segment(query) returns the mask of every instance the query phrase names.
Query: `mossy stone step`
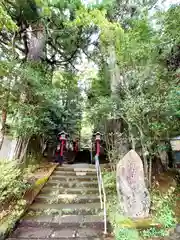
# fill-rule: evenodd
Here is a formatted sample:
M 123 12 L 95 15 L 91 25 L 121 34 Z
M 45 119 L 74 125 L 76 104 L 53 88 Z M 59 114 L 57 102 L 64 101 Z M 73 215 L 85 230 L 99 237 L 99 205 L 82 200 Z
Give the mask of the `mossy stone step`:
M 61 215 L 67 215 L 65 214 L 72 215 L 80 214 L 85 215 L 92 215 L 99 214 L 101 211 L 100 207 L 100 203 L 95 203 L 77 204 L 56 204 L 38 203 L 34 203 L 30 206 L 29 210 L 39 211 L 43 212 L 44 211 L 48 211 L 49 213 L 54 212 L 61 213 Z
M 79 195 L 79 196 L 75 194 L 58 194 L 55 192 L 54 196 L 52 195 L 48 195 L 40 194 L 36 197 L 35 202 L 48 203 L 52 204 L 53 203 L 99 203 L 100 201 L 100 200 L 99 196 L 95 195 L 85 196 L 87 195 Z
M 92 181 L 96 180 L 97 182 L 97 177 L 96 175 L 92 176 L 77 176 L 79 175 L 71 176 L 57 174 L 53 174 L 50 178 L 50 179 L 55 180 L 61 180 L 72 181 L 77 180 L 88 181 Z
M 90 194 L 94 194 L 99 195 L 99 191 L 97 187 L 95 188 L 86 188 L 88 189 L 80 188 L 65 188 L 54 186 L 45 186 L 41 191 L 41 193 L 51 193 L 55 191 L 57 191 L 58 194 L 81 194 L 85 195 Z
M 59 186 L 66 188 L 66 187 L 73 188 L 81 188 L 82 186 L 82 188 L 86 187 L 84 188 L 93 187 L 97 187 L 98 189 L 98 182 L 96 181 L 70 181 L 69 182 L 67 181 L 51 180 L 49 180 L 46 184 L 45 186 L 57 186 L 61 187 Z
M 104 225 L 103 216 L 93 215 L 62 215 L 64 216 L 56 215 L 46 215 L 42 214 L 35 216 L 29 215 L 27 214 L 20 222 L 19 227 L 23 227 L 25 226 L 30 227 L 45 226 L 58 229 L 59 230 L 65 228 L 81 228 L 83 227 L 90 228 L 103 231 Z

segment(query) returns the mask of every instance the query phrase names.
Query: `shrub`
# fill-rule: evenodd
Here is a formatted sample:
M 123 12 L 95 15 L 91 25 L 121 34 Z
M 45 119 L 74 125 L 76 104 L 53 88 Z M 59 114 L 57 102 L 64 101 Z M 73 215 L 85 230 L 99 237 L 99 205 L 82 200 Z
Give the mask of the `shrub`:
M 143 237 L 159 237 L 166 236 L 169 234 L 168 229 L 174 228 L 177 222 L 176 221 L 174 209 L 175 199 L 175 194 L 173 194 L 174 189 L 172 186 L 167 192 L 166 194 L 163 194 L 158 191 L 153 191 L 152 194 L 152 212 L 156 222 L 160 223 L 162 226 L 163 227 L 159 229 L 154 227 L 151 228 L 140 232 Z
M 162 194 L 159 192 L 153 192 L 152 197 L 153 207 L 154 213 L 156 220 L 160 223 L 166 228 L 170 228 L 174 226 L 176 222 L 175 214 L 174 210 L 175 200 L 176 199 L 173 193 L 174 189 L 172 186 L 167 192 L 166 194 Z
M 103 172 L 103 179 L 107 195 L 110 195 L 115 194 L 116 196 L 116 173 L 115 171 L 113 172 Z
M 0 205 L 2 205 L 6 202 L 7 202 L 19 199 L 21 198 L 25 191 L 29 186 L 29 185 L 26 180 L 23 179 L 23 174 L 21 170 L 16 166 L 15 162 L 0 162 Z
M 140 239 L 138 231 L 135 229 L 121 228 L 117 230 L 116 229 L 115 235 L 115 239 L 118 240 L 138 240 Z

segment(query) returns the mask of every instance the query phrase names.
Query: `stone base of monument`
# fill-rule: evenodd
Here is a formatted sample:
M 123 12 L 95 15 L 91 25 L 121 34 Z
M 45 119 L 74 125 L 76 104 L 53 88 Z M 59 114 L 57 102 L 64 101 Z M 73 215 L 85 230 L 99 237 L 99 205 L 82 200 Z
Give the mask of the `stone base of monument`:
M 131 219 L 127 218 L 129 219 L 125 219 L 118 222 L 119 227 L 126 228 L 133 228 L 133 229 L 135 228 L 141 230 L 147 229 L 153 227 L 157 228 L 161 228 L 162 226 L 161 224 L 156 222 L 151 218 L 143 218 Z

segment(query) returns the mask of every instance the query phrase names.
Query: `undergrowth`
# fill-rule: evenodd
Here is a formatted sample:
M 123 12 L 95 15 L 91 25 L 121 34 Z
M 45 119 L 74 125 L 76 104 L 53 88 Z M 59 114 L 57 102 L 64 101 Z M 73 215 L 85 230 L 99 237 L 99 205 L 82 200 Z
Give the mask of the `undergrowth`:
M 24 195 L 27 190 L 31 188 L 31 184 L 28 177 L 30 173 L 34 172 L 39 166 L 38 164 L 32 165 L 34 164 L 28 165 L 25 169 L 22 165 L 18 165 L 16 161 L 8 161 L 2 160 L 4 161 L 0 161 L 0 221 L 4 221 L 5 217 L 10 215 L 9 220 L 10 221 L 17 218 L 16 217 L 20 215 L 23 210 L 24 206 L 26 203 L 26 201 L 22 199 Z
M 6 224 L 11 224 L 16 218 L 16 217 L 21 215 L 24 207 L 22 207 L 26 204 L 26 200 L 22 200 L 22 198 L 27 189 L 29 189 L 30 185 L 26 179 L 24 179 L 24 175 L 22 169 L 16 165 L 16 162 L 0 161 L 0 223 L 4 223 L 5 220 Z M 7 219 L 8 215 L 9 217 L 7 221 Z
M 175 217 L 174 206 L 175 208 L 175 200 L 176 200 L 174 192 L 175 189 L 172 186 L 167 192 L 166 194 L 162 194 L 161 192 L 154 190 L 153 190 L 151 194 L 152 204 L 151 209 L 154 220 L 159 223 L 162 227 L 161 228 L 157 228 L 153 227 L 146 230 L 141 231 L 141 236 L 146 237 L 158 237 L 168 236 L 169 234 L 169 229 L 174 228 L 176 225 L 177 221 Z
M 4 162 L 0 162 L 0 203 L 1 207 L 5 202 L 11 202 L 20 199 L 25 192 L 26 190 L 29 186 L 28 181 L 24 179 L 22 170 L 16 166 L 15 162 L 10 162 L 2 161 Z

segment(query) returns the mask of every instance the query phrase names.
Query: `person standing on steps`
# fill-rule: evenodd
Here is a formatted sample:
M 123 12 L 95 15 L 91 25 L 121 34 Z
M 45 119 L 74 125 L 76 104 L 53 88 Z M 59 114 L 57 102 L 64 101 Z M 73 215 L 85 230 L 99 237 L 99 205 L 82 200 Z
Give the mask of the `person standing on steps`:
M 63 158 L 64 152 L 66 149 L 66 145 L 68 134 L 64 131 L 60 132 L 58 135 L 58 139 L 59 143 L 57 147 L 57 152 L 56 150 L 57 154 L 57 161 L 60 165 L 60 167 L 63 163 Z
M 95 152 L 97 157 L 101 156 L 100 155 L 101 140 L 101 137 L 104 135 L 102 133 L 98 132 L 97 132 L 94 134 L 93 135 L 95 138 Z

